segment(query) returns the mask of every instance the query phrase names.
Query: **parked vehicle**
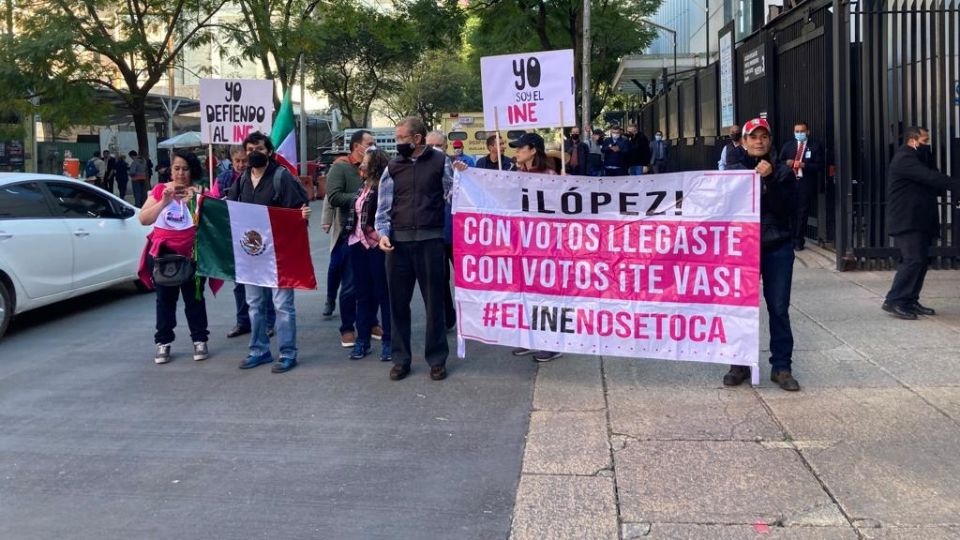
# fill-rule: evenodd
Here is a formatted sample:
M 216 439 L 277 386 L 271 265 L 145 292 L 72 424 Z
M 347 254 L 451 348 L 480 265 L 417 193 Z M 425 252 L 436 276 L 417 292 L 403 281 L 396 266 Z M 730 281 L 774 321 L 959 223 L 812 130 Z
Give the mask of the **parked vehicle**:
M 117 284 L 135 282 L 141 253 L 150 229 L 139 223 L 138 209 L 106 191 L 65 176 L 25 173 L 0 173 L 0 338 L 14 316 L 23 312 Z

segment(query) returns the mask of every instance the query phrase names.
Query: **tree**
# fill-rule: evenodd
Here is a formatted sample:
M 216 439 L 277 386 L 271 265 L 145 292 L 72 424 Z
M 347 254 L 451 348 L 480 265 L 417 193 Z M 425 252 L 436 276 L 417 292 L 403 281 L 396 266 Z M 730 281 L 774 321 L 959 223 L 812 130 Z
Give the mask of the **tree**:
M 227 26 L 232 39 L 239 47 L 238 54 L 232 55 L 231 60 L 238 65 L 245 61 L 255 61 L 259 63 L 266 78 L 279 82 L 282 95 L 295 84 L 299 75 L 299 60 L 309 36 L 305 32 L 304 20 L 312 14 L 321 0 L 237 0 L 242 16 L 240 23 Z
M 460 58 L 461 32 L 467 15 L 456 0 L 401 0 L 393 2 L 393 10 L 383 10 L 347 0 L 332 0 L 319 6 L 305 38 L 314 89 L 326 93 L 341 110 L 343 117 L 351 127 L 368 126 L 373 103 L 381 102 L 390 114 L 420 114 L 426 118 L 435 116 L 436 107 L 444 104 L 448 98 L 440 94 L 457 93 L 448 81 L 431 80 L 442 85 L 428 89 L 420 83 L 432 72 L 424 63 L 440 57 L 440 52 L 429 54 L 425 51 L 444 51 L 449 57 Z M 452 64 L 445 61 L 444 65 L 453 69 Z M 429 90 L 432 95 L 426 96 L 423 90 Z M 468 73 L 459 79 L 465 80 Z
M 0 37 L 0 119 L 0 139 L 23 137 L 23 124 L 19 119 L 32 119 L 36 113 L 44 120 L 61 129 L 101 121 L 107 112 L 105 106 L 97 101 L 94 91 L 89 85 L 75 82 L 78 63 L 75 51 L 70 47 L 69 36 L 53 33 L 32 37 L 15 36 L 11 31 Z
M 473 8 L 475 19 L 469 26 L 467 40 L 471 47 L 471 64 L 479 66 L 479 56 L 542 50 L 574 49 L 575 66 L 581 65 L 583 26 L 582 0 L 490 0 Z M 657 10 L 662 0 L 591 0 L 591 110 L 597 113 L 602 110 L 613 90 L 610 85 L 623 56 L 641 52 L 656 35 L 639 21 Z M 576 86 L 582 88 L 582 71 L 575 68 Z M 581 92 L 576 92 L 576 98 L 580 107 Z
M 399 73 L 410 68 L 417 57 L 416 27 L 404 13 L 386 12 L 347 0 L 333 0 L 318 7 L 317 19 L 306 23 L 308 34 L 314 38 L 305 43 L 305 52 L 313 82 L 311 89 L 324 92 L 341 111 L 343 117 L 350 127 L 362 127 L 368 125 L 372 103 L 379 97 L 399 90 Z
M 228 0 L 128 0 L 122 4 L 109 0 L 42 0 L 34 3 L 23 23 L 23 33 L 33 39 L 48 34 L 70 36 L 68 44 L 85 52 L 77 56 L 76 72 L 70 81 L 110 89 L 124 99 L 131 112 L 141 154 L 147 155 L 146 97 L 187 47 L 207 44 L 214 38 L 212 18 Z
M 441 113 L 453 111 L 470 111 L 482 109 L 482 98 L 479 78 L 461 59 L 442 50 L 433 50 L 426 53 L 418 64 L 406 72 L 399 91 L 383 98 L 384 112 L 394 123 L 407 116 L 419 116 L 429 127 L 439 124 Z

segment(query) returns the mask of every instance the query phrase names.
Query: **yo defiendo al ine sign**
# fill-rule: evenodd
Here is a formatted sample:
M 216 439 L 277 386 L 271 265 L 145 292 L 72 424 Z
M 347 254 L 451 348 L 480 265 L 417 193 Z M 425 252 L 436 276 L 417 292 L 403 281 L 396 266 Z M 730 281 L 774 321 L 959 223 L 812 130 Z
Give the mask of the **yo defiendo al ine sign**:
M 200 84 L 201 124 L 201 141 L 206 144 L 240 144 L 249 133 L 259 131 L 269 135 L 272 123 L 274 87 L 273 80 L 217 79 L 201 79 Z

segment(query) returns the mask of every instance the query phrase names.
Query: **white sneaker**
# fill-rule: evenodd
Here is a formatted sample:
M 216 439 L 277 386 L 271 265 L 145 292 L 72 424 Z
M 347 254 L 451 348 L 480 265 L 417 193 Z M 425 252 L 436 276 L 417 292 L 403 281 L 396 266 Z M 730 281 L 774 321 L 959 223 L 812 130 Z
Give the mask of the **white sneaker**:
M 167 363 L 171 361 L 171 357 L 170 352 L 171 348 L 171 344 L 157 344 L 155 359 L 154 358 L 155 364 L 163 364 Z
M 194 349 L 193 358 L 195 361 L 199 361 L 206 360 L 209 356 L 207 344 L 206 342 L 193 342 Z

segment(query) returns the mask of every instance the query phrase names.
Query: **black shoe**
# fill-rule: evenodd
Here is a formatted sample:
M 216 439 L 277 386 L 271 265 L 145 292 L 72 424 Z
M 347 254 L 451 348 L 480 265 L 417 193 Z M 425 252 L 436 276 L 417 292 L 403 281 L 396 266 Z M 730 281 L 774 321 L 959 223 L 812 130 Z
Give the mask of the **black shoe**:
M 932 316 L 936 315 L 936 310 L 924 306 L 916 302 L 906 308 L 919 315 Z
M 275 328 L 269 328 L 267 331 L 267 336 L 268 338 L 272 338 L 275 336 L 276 332 L 275 333 Z
M 328 319 L 332 318 L 335 307 L 336 302 L 334 298 L 327 298 L 322 315 L 323 318 Z
M 232 338 L 251 333 L 251 329 L 248 327 L 242 327 L 238 325 L 229 331 L 226 337 L 228 338 Z
M 799 241 L 795 241 L 794 244 L 794 249 L 797 251 L 801 251 L 805 249 L 805 240 L 801 240 Z
M 401 380 L 405 378 L 409 375 L 410 371 L 410 366 L 394 365 L 391 370 L 389 376 L 390 380 L 397 381 Z
M 738 386 L 750 378 L 751 373 L 749 367 L 745 366 L 731 366 L 729 371 L 723 376 L 723 384 L 726 386 Z
M 447 372 L 444 366 L 433 366 L 430 370 L 430 378 L 435 381 L 443 380 L 447 377 Z
M 273 364 L 271 371 L 274 373 L 284 373 L 294 368 L 297 364 L 297 360 L 294 358 L 285 358 L 281 357 L 278 361 Z
M 906 320 L 915 320 L 918 318 L 917 313 L 901 305 L 895 305 L 884 302 L 881 307 L 885 311 L 898 318 Z
M 780 371 L 771 373 L 771 381 L 777 384 L 782 390 L 794 392 L 800 390 L 800 385 L 792 376 L 791 372 L 785 371 Z

